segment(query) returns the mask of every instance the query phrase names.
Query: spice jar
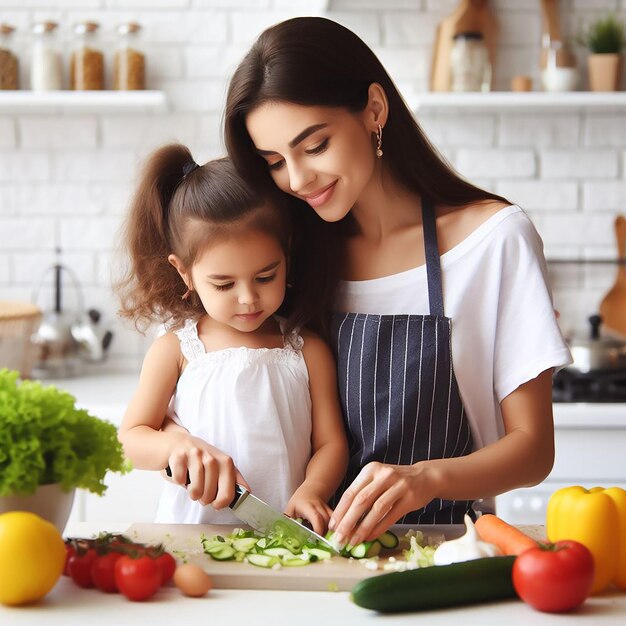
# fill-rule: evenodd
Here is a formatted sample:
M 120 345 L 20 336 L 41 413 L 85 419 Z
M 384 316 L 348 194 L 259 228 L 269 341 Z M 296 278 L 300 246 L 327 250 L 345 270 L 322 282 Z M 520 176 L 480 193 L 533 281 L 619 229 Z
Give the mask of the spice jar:
M 18 89 L 18 78 L 19 74 L 18 69 L 18 59 L 11 49 L 9 41 L 14 28 L 8 24 L 0 23 L 0 90 L 14 90 Z
M 114 57 L 114 77 L 113 82 L 115 90 L 138 90 L 145 89 L 145 55 L 137 49 L 137 34 L 141 27 L 136 23 L 131 22 L 122 24 L 118 28 L 119 42 Z
M 458 32 L 454 37 L 454 44 L 450 55 L 451 69 L 451 92 L 490 91 L 491 68 L 486 47 L 481 32 Z
M 71 55 L 70 66 L 70 88 L 74 90 L 104 90 L 104 54 L 96 48 L 94 44 L 95 34 L 98 28 L 98 24 L 93 22 L 80 22 L 74 28 L 76 42 Z
M 35 91 L 60 90 L 62 86 L 62 70 L 61 57 L 57 48 L 55 31 L 58 25 L 53 22 L 38 22 L 33 27 L 34 40 L 32 49 L 31 70 L 31 88 Z

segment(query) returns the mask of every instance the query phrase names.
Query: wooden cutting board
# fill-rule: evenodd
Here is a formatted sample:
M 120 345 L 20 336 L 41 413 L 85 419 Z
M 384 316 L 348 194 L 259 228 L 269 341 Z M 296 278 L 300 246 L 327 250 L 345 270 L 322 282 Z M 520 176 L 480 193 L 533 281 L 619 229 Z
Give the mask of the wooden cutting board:
M 603 321 L 604 328 L 622 337 L 626 337 L 626 265 L 620 264 L 618 267 L 615 283 L 603 299 L 600 305 L 599 311 Z M 615 220 L 615 230 L 617 243 L 618 259 L 623 262 L 626 258 L 626 217 L 620 215 Z
M 183 560 L 198 564 L 212 577 L 215 588 L 327 591 L 348 591 L 359 581 L 370 576 L 382 574 L 383 570 L 370 570 L 357 560 L 336 556 L 329 560 L 295 568 L 284 567 L 278 570 L 265 569 L 248 564 L 231 561 L 216 561 L 203 553 L 200 541 L 202 536 L 224 535 L 232 532 L 235 526 L 219 525 L 194 525 L 141 523 L 130 526 L 124 534 L 135 541 L 152 544 L 162 543 L 166 549 L 174 554 L 179 562 Z M 458 537 L 464 532 L 464 525 L 442 526 L 397 526 L 392 529 L 400 538 L 411 528 L 422 530 L 426 538 L 431 538 L 436 541 Z M 530 535 L 544 536 L 542 531 L 522 529 Z M 388 557 L 380 558 L 380 563 L 388 562 Z M 401 555 L 400 549 L 394 554 Z
M 382 574 L 383 570 L 369 570 L 358 560 L 336 556 L 327 561 L 317 562 L 306 566 L 293 568 L 284 567 L 277 570 L 266 569 L 249 564 L 232 561 L 216 561 L 203 553 L 200 541 L 201 536 L 225 535 L 233 531 L 236 526 L 228 525 L 156 524 L 142 523 L 132 525 L 124 534 L 134 540 L 144 543 L 154 544 L 163 543 L 166 549 L 174 554 L 180 563 L 184 553 L 187 562 L 191 562 L 200 566 L 211 576 L 215 588 L 219 588 L 330 591 L 348 591 L 361 579 L 378 574 Z M 464 526 L 451 526 L 413 527 L 422 529 L 428 537 L 441 541 L 443 537 L 450 538 L 462 534 Z M 407 526 L 398 531 L 398 535 L 404 535 L 410 527 Z M 380 563 L 387 562 L 389 557 L 380 558 Z M 395 556 L 401 555 L 401 550 L 397 550 Z M 388 552 L 390 557 L 395 553 Z
M 482 33 L 492 69 L 492 81 L 495 73 L 497 38 L 497 21 L 494 15 L 490 10 L 488 0 L 460 0 L 459 4 L 452 13 L 444 18 L 438 25 L 431 63 L 430 89 L 434 92 L 445 92 L 450 91 L 450 80 L 451 74 L 450 55 L 454 42 L 454 35 L 461 32 L 478 32 Z

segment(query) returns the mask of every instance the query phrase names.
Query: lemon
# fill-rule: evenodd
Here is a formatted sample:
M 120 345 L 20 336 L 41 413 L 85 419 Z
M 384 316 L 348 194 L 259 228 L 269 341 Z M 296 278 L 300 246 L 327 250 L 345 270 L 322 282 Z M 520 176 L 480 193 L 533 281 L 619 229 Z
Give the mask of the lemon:
M 33 513 L 21 511 L 0 514 L 0 603 L 8 605 L 19 605 L 35 602 L 44 597 L 55 585 L 63 571 L 66 555 L 66 550 L 63 539 L 54 525 Z

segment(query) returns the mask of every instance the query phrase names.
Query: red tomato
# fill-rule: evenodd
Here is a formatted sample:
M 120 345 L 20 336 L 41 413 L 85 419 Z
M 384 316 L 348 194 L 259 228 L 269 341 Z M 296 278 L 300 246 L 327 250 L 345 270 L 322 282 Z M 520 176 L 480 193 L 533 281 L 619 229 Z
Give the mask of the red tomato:
M 63 573 L 64 576 L 69 576 L 69 559 L 75 554 L 76 550 L 74 546 L 68 541 L 65 542 L 66 550 L 66 558 Z
M 85 588 L 90 588 L 94 586 L 93 580 L 91 574 L 91 568 L 93 563 L 97 557 L 97 553 L 93 548 L 89 548 L 86 552 L 77 552 L 70 557 L 68 561 L 68 569 L 69 575 L 78 586 Z
M 165 552 L 155 558 L 156 561 L 160 568 L 161 572 L 161 584 L 163 585 L 171 580 L 176 569 L 176 562 L 173 556 L 167 552 Z
M 155 559 L 145 555 L 138 558 L 133 558 L 127 555 L 123 555 L 117 561 L 115 565 L 115 581 L 120 592 L 129 599 L 135 601 L 140 601 L 145 600 L 154 595 L 161 585 L 162 576 L 161 569 Z
M 543 544 L 525 551 L 516 558 L 513 567 L 512 577 L 515 590 L 522 599 L 536 609 L 545 612 L 562 612 L 571 610 L 582 604 L 590 594 L 594 577 L 594 563 L 592 554 L 587 547 L 575 541 L 564 540 L 551 544 Z
M 118 591 L 115 581 L 115 564 L 122 555 L 117 552 L 110 552 L 105 554 L 97 556 L 92 565 L 91 572 L 92 579 L 95 587 L 107 593 L 114 593 Z

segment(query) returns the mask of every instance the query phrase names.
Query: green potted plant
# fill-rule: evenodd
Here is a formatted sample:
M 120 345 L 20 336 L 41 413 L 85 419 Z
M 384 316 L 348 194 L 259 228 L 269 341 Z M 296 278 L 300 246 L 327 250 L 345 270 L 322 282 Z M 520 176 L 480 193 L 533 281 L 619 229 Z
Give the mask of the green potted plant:
M 619 89 L 622 65 L 622 50 L 626 42 L 623 23 L 612 13 L 591 23 L 578 39 L 580 43 L 589 49 L 588 66 L 590 87 L 592 91 L 615 91 Z
M 53 386 L 43 386 L 37 381 L 19 380 L 19 371 L 0 369 L 0 513 L 12 510 L 30 510 L 55 523 L 62 531 L 69 516 L 76 487 L 102 495 L 106 489 L 104 478 L 108 471 L 125 473 L 128 469 L 115 425 L 91 415 L 85 410 L 77 408 L 75 399 L 72 395 Z

